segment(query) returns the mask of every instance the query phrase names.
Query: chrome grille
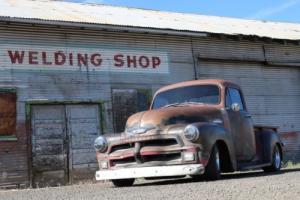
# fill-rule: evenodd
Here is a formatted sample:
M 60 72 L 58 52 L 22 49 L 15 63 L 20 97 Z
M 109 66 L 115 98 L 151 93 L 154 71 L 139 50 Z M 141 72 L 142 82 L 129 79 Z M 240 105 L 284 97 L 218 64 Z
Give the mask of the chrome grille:
M 135 142 L 130 142 L 132 143 L 125 143 L 112 146 L 110 150 L 110 154 L 113 156 L 117 156 L 118 157 L 114 157 L 111 161 L 111 166 L 114 167 L 123 166 L 125 167 L 135 165 L 147 165 L 147 163 L 173 162 L 179 162 L 182 160 L 181 157 L 181 151 L 179 150 L 172 150 L 167 152 L 163 152 L 159 153 L 152 152 L 149 148 L 150 152 L 144 152 L 143 155 L 138 154 L 140 153 L 135 152 Z M 137 141 L 140 145 L 140 147 L 138 147 L 138 150 L 142 149 L 146 147 L 153 147 L 154 151 L 157 149 L 154 147 L 171 147 L 175 146 L 179 144 L 176 138 L 162 138 L 160 139 L 156 139 L 141 141 Z M 125 158 L 119 155 L 121 154 L 122 155 L 121 151 L 130 151 L 127 153 L 133 155 Z M 119 151 L 120 154 L 118 154 Z
M 141 147 L 152 147 L 156 146 L 160 147 L 164 147 L 178 145 L 178 143 L 176 139 L 174 138 L 165 138 L 163 139 L 156 139 L 152 140 L 140 141 L 139 142 L 141 145 Z M 115 153 L 113 152 L 121 151 L 125 150 L 134 149 L 134 144 L 136 143 L 125 143 L 121 144 L 115 145 L 111 147 L 110 153 Z

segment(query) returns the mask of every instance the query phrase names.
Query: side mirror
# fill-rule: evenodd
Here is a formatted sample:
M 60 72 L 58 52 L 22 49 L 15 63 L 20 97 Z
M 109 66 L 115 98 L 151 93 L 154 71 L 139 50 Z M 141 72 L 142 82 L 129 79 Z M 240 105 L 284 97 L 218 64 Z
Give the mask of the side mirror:
M 232 110 L 236 112 L 239 112 L 240 110 L 240 105 L 237 103 L 233 103 L 231 107 Z

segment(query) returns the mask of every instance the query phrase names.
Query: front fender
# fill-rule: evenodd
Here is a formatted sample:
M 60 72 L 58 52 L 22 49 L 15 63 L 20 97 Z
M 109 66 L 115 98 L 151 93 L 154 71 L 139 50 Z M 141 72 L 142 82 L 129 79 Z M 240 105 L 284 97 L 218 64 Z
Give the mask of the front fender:
M 218 142 L 224 142 L 227 147 L 231 164 L 234 170 L 235 170 L 237 165 L 234 151 L 234 147 L 231 135 L 225 128 L 214 123 L 195 123 L 194 125 L 198 128 L 200 135 L 198 142 L 199 143 L 200 143 L 203 149 L 202 156 L 204 158 L 208 161 L 210 157 L 213 146 Z

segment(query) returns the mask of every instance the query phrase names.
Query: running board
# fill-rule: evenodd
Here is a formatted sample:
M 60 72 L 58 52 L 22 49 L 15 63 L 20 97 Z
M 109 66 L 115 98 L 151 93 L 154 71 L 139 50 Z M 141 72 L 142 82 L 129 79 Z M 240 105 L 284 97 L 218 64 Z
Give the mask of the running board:
M 260 164 L 250 163 L 247 163 L 243 164 L 239 166 L 238 167 L 239 170 L 241 171 L 248 170 L 257 169 L 265 167 L 271 166 L 271 163 L 264 163 Z

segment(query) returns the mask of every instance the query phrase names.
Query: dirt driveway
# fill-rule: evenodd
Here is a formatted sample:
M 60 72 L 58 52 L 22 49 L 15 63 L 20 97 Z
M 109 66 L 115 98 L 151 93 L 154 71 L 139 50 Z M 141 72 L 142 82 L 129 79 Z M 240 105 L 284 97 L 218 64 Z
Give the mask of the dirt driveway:
M 222 180 L 211 182 L 198 181 L 196 182 L 189 178 L 173 180 L 145 181 L 138 181 L 134 187 L 124 188 L 115 188 L 109 183 L 104 183 L 77 185 L 54 188 L 19 190 L 0 190 L 0 199 L 7 200 L 44 200 L 53 199 L 57 200 L 64 199 L 86 200 L 119 199 L 129 200 L 138 199 L 185 199 L 199 199 L 203 200 L 208 199 L 249 199 L 253 200 L 272 199 L 284 199 L 289 200 L 296 199 L 300 199 L 300 169 L 287 169 L 278 174 L 266 174 L 262 172 L 241 173 L 224 175 Z

